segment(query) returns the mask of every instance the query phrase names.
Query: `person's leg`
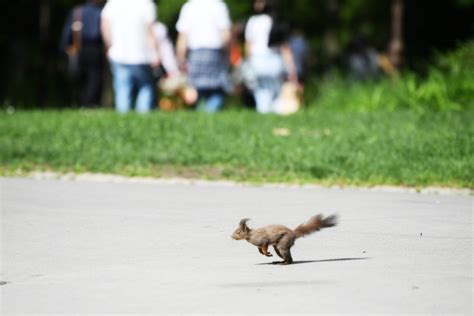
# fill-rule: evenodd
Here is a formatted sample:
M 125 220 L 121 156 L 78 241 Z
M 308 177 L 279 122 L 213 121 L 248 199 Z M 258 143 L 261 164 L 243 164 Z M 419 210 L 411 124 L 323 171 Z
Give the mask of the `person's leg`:
M 206 111 L 207 103 L 207 101 L 210 95 L 210 90 L 208 89 L 197 89 L 198 95 L 198 97 L 195 108 L 198 111 Z
M 270 51 L 268 54 L 251 57 L 250 64 L 252 66 L 255 73 L 255 85 L 253 88 L 253 93 L 256 105 L 256 108 L 259 113 L 269 113 L 274 112 L 274 107 L 273 105 L 279 94 L 278 79 L 282 70 L 280 63 L 280 59 L 278 55 Z
M 93 56 L 91 64 L 92 64 L 91 68 L 92 68 L 90 81 L 91 87 L 91 104 L 95 106 L 102 106 L 102 100 L 104 88 L 105 74 L 104 70 L 106 61 L 104 57 L 104 53 L 102 45 L 98 45 L 93 47 Z
M 86 71 L 85 85 L 83 92 L 83 105 L 89 107 L 97 107 L 101 105 L 101 101 L 103 85 L 103 70 L 99 68 L 93 67 L 89 67 Z
M 119 64 L 114 62 L 112 62 L 113 83 L 115 95 L 115 107 L 117 112 L 122 113 L 126 113 L 130 111 L 132 100 L 133 81 L 132 74 L 130 67 L 133 66 Z
M 153 109 L 155 100 L 156 92 L 155 83 L 152 70 L 150 66 L 146 65 L 136 65 L 134 71 L 134 75 L 137 82 L 137 88 L 136 111 L 139 113 L 148 113 Z
M 264 88 L 258 88 L 254 90 L 254 97 L 256 104 L 256 108 L 258 112 L 264 114 L 271 113 L 272 111 L 274 98 L 274 94 L 272 90 Z
M 77 64 L 78 62 L 77 70 L 73 71 L 73 75 L 71 78 L 74 85 L 74 105 L 80 108 L 85 107 L 85 85 L 87 81 L 86 60 L 84 52 L 80 50 L 78 57 Z
M 205 111 L 209 113 L 214 113 L 218 111 L 223 107 L 224 103 L 224 93 L 219 89 L 217 90 L 211 91 L 208 96 L 205 105 L 204 111 Z
M 280 110 L 282 101 L 280 97 L 282 92 L 283 80 L 279 77 L 273 77 L 271 83 L 269 86 L 272 96 L 271 110 L 270 111 L 274 113 L 278 113 Z
M 82 105 L 88 107 L 96 107 L 100 105 L 101 101 L 103 85 L 103 70 L 104 64 L 103 51 L 101 47 L 97 47 L 94 45 L 89 45 L 82 48 L 82 65 L 84 73 L 84 78 L 81 102 Z

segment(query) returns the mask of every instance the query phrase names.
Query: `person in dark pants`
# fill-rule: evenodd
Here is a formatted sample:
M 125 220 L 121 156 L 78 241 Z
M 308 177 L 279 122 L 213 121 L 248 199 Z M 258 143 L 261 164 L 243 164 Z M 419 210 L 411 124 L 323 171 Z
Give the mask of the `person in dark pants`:
M 105 0 L 88 0 L 85 4 L 77 6 L 71 11 L 64 25 L 60 48 L 62 52 L 67 54 L 69 59 L 69 73 L 72 78 L 78 85 L 80 90 L 78 100 L 80 106 L 89 107 L 96 107 L 101 105 L 104 83 L 104 73 L 106 62 L 105 52 L 100 29 L 101 21 L 101 13 Z

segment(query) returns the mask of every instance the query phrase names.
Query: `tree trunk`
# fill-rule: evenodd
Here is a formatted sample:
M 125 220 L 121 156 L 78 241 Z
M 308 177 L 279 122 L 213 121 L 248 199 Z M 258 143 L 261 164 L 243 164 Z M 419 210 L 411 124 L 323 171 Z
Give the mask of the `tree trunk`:
M 337 36 L 337 30 L 339 22 L 340 0 L 326 0 L 327 23 L 327 27 L 324 34 L 323 43 L 325 53 L 329 63 L 333 63 L 338 56 L 340 52 L 340 45 Z
M 393 66 L 399 69 L 403 63 L 403 53 L 404 49 L 403 34 L 404 0 L 393 0 L 392 5 L 392 31 L 391 40 L 389 46 L 388 57 Z
M 50 0 L 42 0 L 39 4 L 39 15 L 38 19 L 39 33 L 40 61 L 40 65 L 36 65 L 38 68 L 38 77 L 36 89 L 36 106 L 43 107 L 47 96 L 46 82 L 47 74 L 49 68 L 48 47 L 50 38 L 51 10 L 51 4 Z

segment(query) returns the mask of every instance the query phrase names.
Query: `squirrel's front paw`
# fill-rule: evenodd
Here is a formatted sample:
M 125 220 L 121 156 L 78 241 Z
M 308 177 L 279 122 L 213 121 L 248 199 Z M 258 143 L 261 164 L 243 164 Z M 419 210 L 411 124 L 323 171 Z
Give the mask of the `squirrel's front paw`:
M 269 252 L 268 251 L 265 255 L 265 256 L 270 257 L 274 256 Z

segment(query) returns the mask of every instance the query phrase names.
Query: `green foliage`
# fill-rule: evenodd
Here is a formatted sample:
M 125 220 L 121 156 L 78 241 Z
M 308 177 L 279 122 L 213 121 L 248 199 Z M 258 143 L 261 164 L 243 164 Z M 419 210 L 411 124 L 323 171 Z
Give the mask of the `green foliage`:
M 394 80 L 387 79 L 366 83 L 346 81 L 340 76 L 334 75 L 313 83 L 308 89 L 313 89 L 319 93 L 311 92 L 314 99 L 312 106 L 336 109 L 347 109 L 361 111 L 380 109 L 393 110 L 401 108 L 407 108 L 419 111 L 446 111 L 451 110 L 474 109 L 474 41 L 463 44 L 453 52 L 438 56 L 436 61 L 429 69 L 426 75 L 422 76 L 409 72 L 404 73 Z
M 457 0 L 456 2 L 458 6 L 465 7 L 474 6 L 474 0 Z
M 436 185 L 473 188 L 474 161 L 472 149 L 474 111 L 431 113 L 422 114 L 412 111 L 381 111 L 361 113 L 334 111 L 306 111 L 290 117 L 263 116 L 250 111 L 237 111 L 229 110 L 212 116 L 194 112 L 156 113 L 147 116 L 131 115 L 121 116 L 109 111 L 40 111 L 0 114 L 0 175 L 35 170 L 53 170 L 63 172 L 95 172 L 149 176 L 185 176 L 203 178 L 251 181 L 335 184 L 386 184 L 415 186 Z
M 162 0 L 159 2 L 158 11 L 159 19 L 171 27 L 173 27 L 172 23 L 174 23 L 178 16 L 181 7 L 187 0 Z M 234 21 L 240 20 L 248 17 L 251 9 L 251 1 L 226 1 L 227 5 L 228 3 L 229 10 Z
M 179 11 L 181 7 L 186 1 L 187 0 L 163 0 L 159 2 L 158 13 L 158 19 L 171 27 L 172 27 L 171 23 L 175 22 L 175 20 L 177 17 L 179 13 Z

